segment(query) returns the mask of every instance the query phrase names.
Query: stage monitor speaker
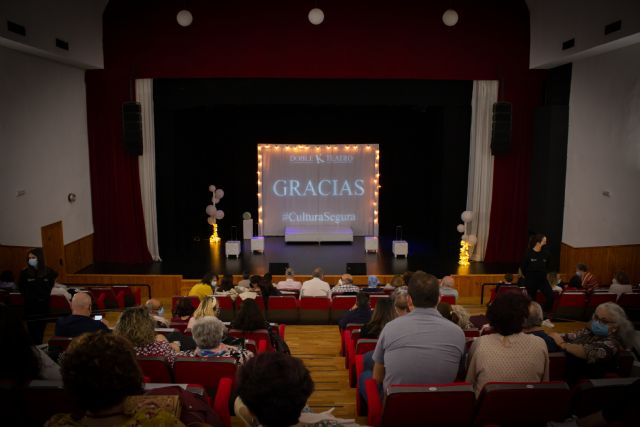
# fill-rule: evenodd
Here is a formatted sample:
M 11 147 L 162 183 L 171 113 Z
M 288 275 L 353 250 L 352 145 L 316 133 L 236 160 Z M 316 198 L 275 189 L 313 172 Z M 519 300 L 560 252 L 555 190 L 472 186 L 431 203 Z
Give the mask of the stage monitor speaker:
M 142 126 L 141 111 L 141 104 L 136 102 L 124 102 L 122 108 L 123 140 L 125 151 L 130 154 L 139 156 L 143 154 Z
M 366 263 L 347 263 L 346 266 L 346 271 L 348 274 L 355 275 L 367 275 L 367 272 Z
M 493 106 L 493 115 L 491 141 L 491 151 L 493 155 L 507 154 L 510 150 L 511 143 L 512 123 L 512 107 L 511 103 L 505 102 L 496 102 Z
M 273 263 L 269 263 L 269 272 L 273 275 L 283 275 L 286 273 L 286 269 L 289 267 L 289 263 L 274 262 Z

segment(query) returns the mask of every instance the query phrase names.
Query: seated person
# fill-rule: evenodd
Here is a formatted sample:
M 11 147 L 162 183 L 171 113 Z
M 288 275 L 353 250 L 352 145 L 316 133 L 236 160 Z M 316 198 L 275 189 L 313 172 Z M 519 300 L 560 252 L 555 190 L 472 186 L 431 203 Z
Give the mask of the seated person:
M 156 327 L 161 328 L 168 328 L 170 323 L 164 316 L 164 309 L 161 301 L 157 299 L 153 298 L 146 301 L 145 306 L 153 319 L 156 323 Z
M 173 316 L 171 320 L 173 322 L 188 322 L 192 316 L 195 310 L 192 303 L 191 299 L 182 298 L 178 300 L 178 301 L 172 314 Z
M 253 353 L 243 348 L 242 349 L 222 343 L 222 339 L 226 329 L 223 323 L 215 317 L 211 316 L 206 316 L 196 320 L 193 326 L 192 331 L 193 338 L 197 346 L 195 350 L 187 351 L 178 354 L 193 357 L 231 357 L 235 358 L 238 365 L 244 364 L 247 360 L 253 356 Z
M 375 293 L 383 291 L 377 287 L 380 284 L 378 279 L 375 275 L 372 275 L 368 276 L 368 284 L 366 288 L 360 290 L 364 292 Z
M 580 277 L 581 281 L 581 287 L 590 293 L 599 287 L 599 283 L 593 273 L 589 272 L 586 264 L 582 263 L 578 263 L 576 269 L 576 275 Z
M 529 314 L 523 325 L 523 332 L 531 334 L 541 338 L 545 341 L 549 353 L 563 351 L 555 342 L 552 337 L 548 335 L 542 327 L 543 320 L 543 310 L 539 303 L 531 301 L 529 305 Z
M 514 283 L 514 278 L 512 273 L 505 273 L 505 274 L 502 281 L 499 283 L 506 285 L 516 285 L 516 283 Z
M 383 288 L 384 291 L 392 291 L 399 287 L 404 285 L 404 283 L 403 279 L 401 275 L 395 275 L 388 284 L 386 284 Z
M 356 304 L 340 318 L 338 323 L 340 329 L 345 329 L 347 325 L 351 323 L 364 324 L 370 321 L 371 317 L 371 311 L 369 303 L 369 295 L 361 292 L 356 295 Z
M 255 300 L 248 299 L 242 303 L 240 309 L 231 323 L 231 329 L 234 329 L 244 331 L 251 331 L 263 329 L 268 329 L 269 325 L 266 321 Z
M 476 394 L 479 395 L 486 382 L 502 381 L 507 382 L 537 382 L 549 380 L 549 360 L 547 347 L 543 339 L 533 335 L 522 333 L 523 324 L 529 313 L 529 297 L 519 293 L 504 293 L 497 296 L 494 302 L 487 310 L 487 316 L 491 326 L 496 333 L 481 336 L 474 341 L 469 352 L 469 362 L 466 381 L 473 384 Z
M 390 297 L 394 304 L 394 308 L 398 317 L 409 313 L 408 300 L 408 287 L 405 285 L 396 288 Z
M 455 284 L 454 280 L 452 276 L 446 276 L 441 279 L 440 285 L 440 295 L 450 295 L 454 296 L 457 301 L 458 295 L 458 291 L 454 288 Z
M 609 288 L 609 292 L 618 294 L 618 298 L 624 293 L 632 293 L 632 287 L 631 282 L 629 278 L 626 273 L 622 271 L 615 272 L 615 274 L 610 287 Z
M 294 270 L 292 268 L 288 267 L 285 272 L 285 280 L 279 282 L 276 286 L 278 290 L 285 291 L 299 291 L 302 285 L 301 282 L 295 280 L 294 274 Z
M 238 294 L 234 287 L 233 282 L 233 276 L 229 274 L 225 274 L 222 279 L 219 286 L 215 290 L 214 295 L 219 296 L 217 295 L 224 296 L 229 296 L 233 302 L 237 298 Z
M 146 307 L 138 307 L 131 307 L 124 310 L 114 329 L 114 333 L 122 336 L 126 338 L 133 344 L 136 356 L 148 357 L 152 356 L 165 357 L 172 366 L 179 349 L 170 344 L 163 335 L 155 333 L 155 324 L 154 320 L 149 314 Z
M 192 317 L 189 320 L 187 327 L 187 329 L 192 329 L 193 325 L 196 320 L 202 317 L 208 316 L 212 316 L 217 317 L 219 313 L 219 306 L 216 298 L 212 295 L 205 298 L 201 301 L 199 305 L 194 312 Z
M 338 284 L 331 289 L 331 296 L 338 295 L 353 295 L 357 294 L 360 290 L 359 286 L 353 285 L 353 277 L 349 274 L 343 274 Z
M 393 302 L 390 298 L 381 298 L 377 303 L 372 315 L 370 321 L 363 325 L 360 331 L 360 338 L 368 338 L 377 339 L 386 324 L 397 317 Z
M 615 358 L 620 350 L 628 349 L 633 346 L 635 332 L 633 326 L 620 306 L 612 302 L 606 302 L 598 306 L 588 327 L 576 333 L 569 333 L 565 334 L 551 333 L 549 335 L 561 349 L 567 353 L 567 380 L 572 384 L 584 377 L 589 378 L 598 378 L 615 366 Z
M 318 267 L 313 270 L 311 279 L 304 282 L 302 285 L 300 292 L 300 299 L 304 296 L 311 297 L 317 297 L 319 296 L 330 297 L 330 287 L 328 283 L 323 280 L 324 275 L 321 268 Z
M 247 271 L 243 272 L 242 279 L 240 280 L 236 286 L 236 292 L 241 293 L 247 290 L 250 286 L 250 282 L 249 277 L 250 279 L 250 275 Z
M 201 282 L 193 286 L 190 290 L 188 296 L 197 296 L 201 301 L 207 296 L 213 295 L 215 288 L 217 284 L 217 275 L 211 272 L 207 272 L 201 280 Z
M 101 330 L 110 331 L 106 319 L 98 320 L 91 319 L 91 314 L 92 300 L 91 295 L 85 292 L 77 292 L 74 296 L 71 302 L 72 315 L 64 317 L 58 318 L 56 322 L 55 331 L 55 336 L 71 337 L 75 337 L 87 332 L 95 332 Z
M 472 329 L 475 328 L 474 324 L 470 320 L 470 315 L 466 309 L 461 305 L 455 304 L 451 306 L 452 315 L 452 321 L 457 324 L 464 330 Z
M 238 372 L 236 379 L 238 397 L 234 405 L 235 413 L 247 427 L 259 426 L 321 426 L 325 427 L 336 426 L 347 426 L 358 427 L 352 420 L 345 420 L 336 418 L 328 411 L 321 413 L 312 413 L 306 405 L 307 401 L 314 390 L 314 383 L 308 370 L 300 359 L 277 352 L 264 352 L 249 360 Z
M 557 272 L 553 271 L 550 272 L 546 275 L 547 281 L 554 292 L 561 292 L 563 291 L 561 279 L 558 276 Z
M 73 341 L 66 352 L 62 367 L 62 372 L 65 389 L 76 404 L 83 412 L 79 414 L 56 414 L 46 423 L 47 427 L 66 426 L 120 426 L 147 425 L 178 426 L 182 424 L 174 415 L 163 409 L 156 402 L 148 401 L 139 406 L 125 405 L 126 397 L 143 394 L 143 375 L 137 363 L 134 351 L 128 340 L 116 334 L 108 334 L 98 332 L 81 336 Z

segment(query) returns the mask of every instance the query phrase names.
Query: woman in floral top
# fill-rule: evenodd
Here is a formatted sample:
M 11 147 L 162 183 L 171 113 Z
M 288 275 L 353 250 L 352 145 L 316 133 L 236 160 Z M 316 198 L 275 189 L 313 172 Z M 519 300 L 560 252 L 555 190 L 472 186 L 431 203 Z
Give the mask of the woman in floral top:
M 221 342 L 225 328 L 224 324 L 218 319 L 212 316 L 206 316 L 195 320 L 192 330 L 193 338 L 197 346 L 196 350 L 182 352 L 180 355 L 195 357 L 234 357 L 239 365 L 243 364 L 254 355 L 246 349 L 240 349 L 236 347 L 227 345 Z
M 155 330 L 155 322 L 145 307 L 132 307 L 126 309 L 122 314 L 114 329 L 115 333 L 125 337 L 133 344 L 136 356 L 147 357 L 165 357 L 170 364 L 173 365 L 178 349 L 168 342 L 163 335 L 156 335 Z

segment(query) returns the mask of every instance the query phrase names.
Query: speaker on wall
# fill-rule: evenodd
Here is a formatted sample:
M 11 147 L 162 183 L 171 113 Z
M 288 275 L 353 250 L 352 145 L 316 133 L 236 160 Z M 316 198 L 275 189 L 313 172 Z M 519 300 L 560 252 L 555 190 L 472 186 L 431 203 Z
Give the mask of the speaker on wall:
M 493 155 L 507 154 L 510 151 L 512 123 L 512 107 L 511 103 L 505 102 L 496 102 L 493 106 L 493 115 L 491 141 L 491 151 Z
M 367 275 L 366 263 L 347 263 L 346 266 L 346 271 L 348 274 L 355 275 Z
M 122 108 L 123 140 L 125 151 L 130 154 L 139 156 L 143 154 L 142 129 L 141 108 L 141 104 L 136 102 L 124 102 Z

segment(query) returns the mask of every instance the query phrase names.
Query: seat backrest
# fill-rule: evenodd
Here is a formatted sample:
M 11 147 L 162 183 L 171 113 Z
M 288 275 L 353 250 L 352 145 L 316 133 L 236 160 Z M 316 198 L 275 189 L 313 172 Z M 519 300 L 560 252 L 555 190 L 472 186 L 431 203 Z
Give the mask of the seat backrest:
M 136 299 L 134 294 L 129 286 L 119 285 L 113 285 L 112 288 L 115 294 L 118 301 L 118 305 L 122 308 L 136 306 Z
M 454 295 L 441 295 L 440 299 L 440 303 L 441 302 L 447 303 L 451 305 L 455 305 L 456 303 L 456 299 Z
M 549 377 L 550 381 L 565 381 L 566 361 L 566 356 L 564 352 L 549 352 Z
M 531 382 L 491 383 L 485 385 L 478 399 L 474 424 L 479 425 L 493 424 L 526 426 L 543 424 L 550 421 L 563 421 L 567 416 L 570 394 L 569 386 L 563 382 L 549 382 L 535 383 Z
M 44 425 L 46 421 L 54 415 L 60 413 L 69 413 L 81 415 L 84 412 L 76 404 L 74 400 L 65 389 L 61 380 L 34 380 L 24 389 L 25 407 L 30 410 L 25 414 L 21 425 Z M 4 418 L 3 422 L 8 422 Z
M 596 412 L 604 408 L 625 400 L 625 396 L 629 391 L 631 385 L 640 380 L 638 377 L 624 378 L 598 379 L 586 380 L 578 384 L 574 389 L 571 398 L 571 415 L 575 415 L 581 418 Z
M 389 295 L 383 294 L 381 295 L 371 295 L 370 298 L 370 303 L 371 309 L 375 309 L 376 306 L 378 301 L 382 298 L 389 298 Z
M 96 307 L 101 310 L 108 309 L 114 309 L 119 308 L 116 296 L 112 288 L 110 287 L 88 287 L 89 290 L 93 298 L 93 301 Z
M 210 396 L 214 398 L 220 379 L 229 378 L 234 381 L 236 373 L 236 360 L 232 357 L 177 357 L 175 361 L 173 370 L 175 376 L 176 382 L 180 383 L 197 384 L 204 386 Z
M 192 305 L 194 308 L 194 310 L 198 308 L 200 301 L 198 297 L 196 296 L 174 296 L 176 295 L 172 296 L 172 312 L 176 310 L 175 309 L 179 301 L 183 299 L 187 299 L 191 301 Z
M 50 310 L 52 314 L 67 314 L 71 313 L 71 307 L 66 297 L 62 295 L 50 295 Z
M 369 351 L 373 351 L 375 348 L 378 340 L 376 339 L 359 338 L 356 342 L 355 349 L 356 354 L 363 354 L 368 352 Z
M 298 310 L 298 299 L 293 296 L 270 296 L 269 299 L 269 310 Z
M 512 292 L 517 293 L 521 293 L 522 291 L 520 287 L 516 285 L 499 285 L 501 286 L 497 286 L 496 296 L 504 293 L 508 293 Z
M 244 331 L 236 329 L 231 329 L 228 331 L 228 335 L 237 338 L 243 338 L 249 340 L 253 340 L 258 346 L 261 340 L 267 342 L 267 348 L 269 352 L 273 350 L 268 330 L 262 329 L 251 331 Z
M 356 296 L 346 295 L 337 295 L 333 297 L 331 303 L 331 310 L 348 310 L 352 308 L 356 303 Z
M 142 371 L 144 376 L 149 378 L 150 382 L 157 383 L 174 383 L 173 374 L 170 366 L 165 357 L 146 357 L 138 356 L 137 361 Z
M 475 400 L 474 390 L 470 384 L 449 384 L 445 385 L 392 385 L 387 389 L 382 416 L 381 426 L 397 426 L 416 427 L 428 425 L 451 426 L 467 426 L 471 425 Z
M 331 299 L 324 297 L 305 297 L 303 296 L 300 300 L 300 304 L 299 306 L 301 310 L 329 310 L 331 302 Z
M 471 328 L 463 330 L 465 337 L 469 338 L 478 337 L 480 336 L 480 332 L 478 328 Z
M 640 309 L 640 293 L 636 293 L 635 291 L 631 293 L 625 293 L 621 295 L 617 303 L 624 308 Z

